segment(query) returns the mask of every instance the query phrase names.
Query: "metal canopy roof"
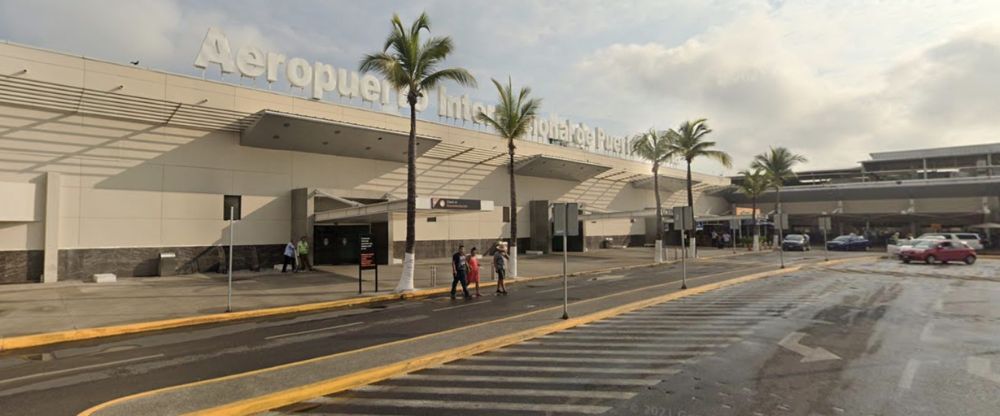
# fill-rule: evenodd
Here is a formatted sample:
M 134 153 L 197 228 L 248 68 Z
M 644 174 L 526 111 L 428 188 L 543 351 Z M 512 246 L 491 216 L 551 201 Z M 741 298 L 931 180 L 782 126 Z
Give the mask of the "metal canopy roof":
M 837 184 L 794 186 L 781 188 L 781 201 L 786 202 L 830 201 L 839 200 L 869 200 L 892 199 L 968 197 L 996 195 L 996 190 L 1000 188 L 1000 177 L 971 177 L 967 178 L 958 178 L 870 182 Z M 733 192 L 727 196 L 733 202 L 741 203 L 749 202 L 749 198 L 741 192 Z M 758 202 L 772 202 L 776 199 L 774 192 L 767 192 L 758 197 Z
M 372 204 L 334 209 L 315 213 L 315 223 L 334 222 L 365 222 L 386 221 L 390 213 L 406 213 L 406 200 L 402 199 Z M 418 216 L 439 216 L 478 212 L 490 212 L 494 210 L 494 202 L 490 200 L 480 200 L 480 210 L 461 210 L 432 208 L 431 203 L 431 197 L 416 197 L 416 208 Z
M 674 192 L 686 189 L 686 179 L 684 178 L 671 177 L 662 175 L 658 175 L 659 187 L 661 191 Z M 652 190 L 654 185 L 653 175 L 649 175 L 641 179 L 635 180 L 631 182 L 633 187 L 640 189 Z M 700 183 L 700 181 L 692 179 L 692 185 Z
M 242 133 L 240 141 L 241 145 L 262 148 L 295 151 L 399 162 L 404 163 L 407 159 L 408 133 L 374 128 L 311 117 L 265 110 L 257 114 L 257 120 Z M 417 157 L 439 144 L 440 140 L 417 136 Z
M 1000 143 L 993 143 L 989 144 L 984 144 L 935 148 L 880 152 L 870 153 L 871 161 L 862 161 L 862 163 L 878 161 L 903 160 L 943 157 L 948 157 L 978 155 L 989 153 L 1000 153 Z
M 558 179 L 581 182 L 591 178 L 611 169 L 611 167 L 600 165 L 586 161 L 581 161 L 559 158 L 547 155 L 535 155 L 519 161 L 515 161 L 514 168 L 515 173 L 519 175 L 540 177 Z

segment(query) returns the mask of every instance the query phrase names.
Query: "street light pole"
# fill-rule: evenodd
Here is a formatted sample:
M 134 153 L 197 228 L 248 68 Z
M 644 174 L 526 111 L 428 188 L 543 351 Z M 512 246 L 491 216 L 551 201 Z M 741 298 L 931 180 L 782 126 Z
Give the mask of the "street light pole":
M 226 312 L 232 312 L 232 279 L 233 257 L 234 233 L 234 227 L 235 207 L 230 205 L 230 231 L 228 265 L 227 269 L 228 275 L 227 305 Z

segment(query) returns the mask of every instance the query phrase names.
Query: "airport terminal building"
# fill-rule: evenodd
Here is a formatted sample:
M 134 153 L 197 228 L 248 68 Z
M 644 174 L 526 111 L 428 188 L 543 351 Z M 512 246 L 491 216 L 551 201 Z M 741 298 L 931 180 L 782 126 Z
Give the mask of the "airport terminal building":
M 3 42 L 0 46 L 0 213 L 0 283 L 43 282 L 86 278 L 96 273 L 138 276 L 214 271 L 225 262 L 230 208 L 236 213 L 234 269 L 268 268 L 281 262 L 284 243 L 305 235 L 312 243 L 315 264 L 357 263 L 358 235 L 371 233 L 382 265 L 401 258 L 405 236 L 406 146 L 410 119 L 383 108 L 395 101 L 382 80 L 293 58 L 286 62 L 290 84 L 305 83 L 300 89 L 278 93 L 262 88 L 209 80 L 102 61 Z M 519 249 L 549 252 L 553 246 L 548 204 L 556 202 L 579 202 L 582 208 L 581 237 L 570 240 L 570 250 L 593 249 L 608 238 L 618 245 L 640 245 L 652 241 L 653 230 L 650 211 L 654 205 L 650 166 L 629 156 L 627 138 L 615 138 L 582 125 L 545 118 L 538 120 L 530 137 L 519 142 L 514 166 L 518 189 Z M 418 120 L 418 180 L 417 259 L 446 256 L 458 245 L 488 247 L 509 236 L 509 195 L 505 140 L 464 119 L 472 112 L 493 107 L 446 94 L 438 90 L 444 123 Z M 728 178 L 695 173 L 696 211 L 726 214 L 733 206 L 721 195 L 709 195 L 730 183 Z M 683 171 L 662 168 L 665 207 L 684 204 Z M 235 62 L 240 70 L 271 79 L 260 50 L 241 48 Z M 202 65 L 226 71 L 215 48 L 206 55 Z M 160 271 L 160 255 L 174 253 L 177 266 Z M 310 69 L 314 85 L 308 85 L 305 67 Z M 329 93 L 349 97 L 336 102 Z
M 786 184 L 781 193 L 782 211 L 788 213 L 792 231 L 807 232 L 816 237 L 821 236 L 817 229 L 818 216 L 830 216 L 833 228 L 831 236 L 853 233 L 866 236 L 877 245 L 884 244 L 886 239 L 894 234 L 917 236 L 926 232 L 968 231 L 991 236 L 995 248 L 999 234 L 995 227 L 1000 223 L 1000 143 L 870 153 L 870 160 L 861 161 L 858 166 L 849 168 L 798 172 L 796 179 Z M 750 201 L 746 195 L 730 189 L 719 194 L 741 207 L 750 207 Z M 759 207 L 765 214 L 774 210 L 775 194 L 770 190 L 759 198 Z M 734 184 L 742 179 L 734 176 Z

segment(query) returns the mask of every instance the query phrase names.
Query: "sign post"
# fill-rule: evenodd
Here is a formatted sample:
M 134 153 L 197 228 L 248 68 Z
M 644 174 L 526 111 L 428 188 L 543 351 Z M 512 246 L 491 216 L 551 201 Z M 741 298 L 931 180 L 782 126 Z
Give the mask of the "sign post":
M 734 255 L 736 253 L 737 239 L 736 234 L 736 230 L 740 228 L 740 222 L 738 218 L 730 220 L 730 229 L 729 231 L 732 244 L 732 250 Z
M 780 268 L 785 268 L 783 260 L 783 231 L 788 225 L 788 214 L 782 213 L 777 213 L 775 216 L 774 221 L 778 231 L 778 246 L 779 252 Z
M 693 209 L 687 206 L 673 207 L 673 216 L 675 228 L 681 230 L 681 249 L 682 253 L 681 257 L 682 261 L 682 290 L 687 289 L 686 282 L 687 271 L 686 266 L 686 260 L 687 254 L 685 246 L 685 231 L 692 230 L 694 227 L 694 222 Z
M 359 237 L 360 246 L 359 269 L 359 294 L 362 293 L 362 278 L 364 270 L 375 270 L 375 292 L 378 292 L 378 270 L 375 257 L 376 257 L 376 252 L 374 243 L 370 234 L 361 234 Z
M 828 255 L 827 242 L 827 232 L 832 228 L 831 226 L 832 224 L 831 217 L 827 216 L 823 216 L 818 218 L 818 227 L 822 230 L 823 236 L 824 253 L 825 261 L 829 261 Z
M 233 256 L 234 232 L 235 206 L 230 206 L 230 232 L 229 251 L 227 271 L 228 288 L 227 291 L 227 305 L 226 312 L 231 312 L 232 310 L 231 306 L 232 302 L 232 278 Z
M 568 257 L 568 245 L 567 241 L 569 236 L 575 236 L 579 235 L 578 215 L 578 203 L 555 203 L 553 208 L 554 234 L 562 237 L 563 265 L 563 290 L 564 294 L 563 305 L 563 314 L 562 319 L 568 319 Z

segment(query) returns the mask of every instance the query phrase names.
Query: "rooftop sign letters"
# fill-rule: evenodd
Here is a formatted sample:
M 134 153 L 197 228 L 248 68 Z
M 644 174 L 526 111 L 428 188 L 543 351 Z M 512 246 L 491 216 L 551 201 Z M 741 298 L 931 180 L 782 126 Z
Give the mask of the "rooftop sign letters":
M 327 92 L 351 99 L 357 97 L 367 103 L 378 103 L 384 107 L 404 108 L 408 106 L 405 91 L 397 91 L 387 81 L 369 73 L 364 74 L 345 68 L 336 68 L 331 65 L 318 61 L 311 63 L 303 58 L 286 56 L 278 52 L 266 51 L 252 45 L 243 45 L 234 54 L 228 39 L 222 31 L 216 28 L 209 28 L 194 62 L 195 67 L 204 70 L 216 64 L 224 75 L 237 72 L 242 76 L 255 79 L 263 76 L 269 84 L 283 78 L 290 85 L 306 91 L 312 99 L 322 100 Z M 532 123 L 525 140 L 577 148 L 596 153 L 619 157 L 629 157 L 630 151 L 627 137 L 610 137 L 602 130 L 551 115 L 547 118 L 538 118 Z M 495 105 L 470 101 L 468 94 L 449 96 L 444 86 L 439 86 L 436 91 L 438 116 L 478 124 L 476 116 L 480 111 L 491 116 L 495 113 Z M 418 112 L 426 111 L 431 101 L 428 93 L 419 98 L 415 107 Z

